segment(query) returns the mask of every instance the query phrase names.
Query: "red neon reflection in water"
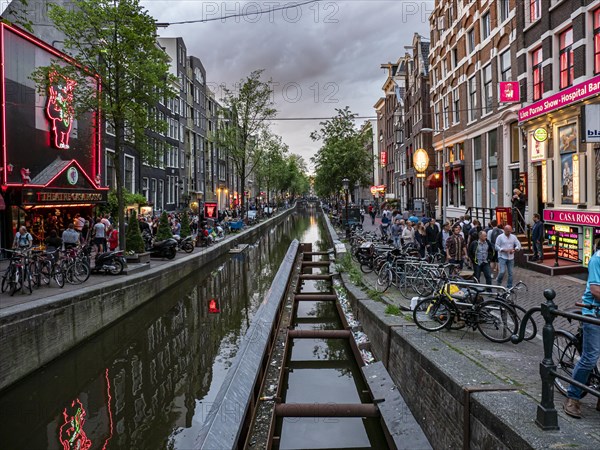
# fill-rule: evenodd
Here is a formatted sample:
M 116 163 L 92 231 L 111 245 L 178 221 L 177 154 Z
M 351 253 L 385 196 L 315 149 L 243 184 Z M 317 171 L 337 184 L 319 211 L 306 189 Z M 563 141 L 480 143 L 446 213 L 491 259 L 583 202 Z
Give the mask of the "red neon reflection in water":
M 215 299 L 211 299 L 209 302 L 209 313 L 220 313 L 220 309 L 218 308 L 217 303 Z
M 78 398 L 71 403 L 70 412 L 67 412 L 68 407 L 64 409 L 63 414 L 64 422 L 59 431 L 59 439 L 63 450 L 89 450 L 92 445 L 92 441 L 87 436 L 83 429 L 87 413 Z M 103 445 L 102 450 L 106 450 L 108 443 L 113 435 L 113 421 L 111 405 L 112 399 L 110 388 L 109 369 L 105 368 L 105 378 L 107 390 L 107 409 L 109 421 L 109 435 Z
M 59 435 L 59 440 L 62 446 L 63 450 L 69 450 L 74 449 L 83 450 L 87 450 L 91 447 L 92 443 L 87 437 L 83 427 L 84 426 L 86 413 L 79 399 L 75 399 L 71 404 L 71 411 L 67 412 L 67 408 L 64 409 L 63 414 L 65 422 L 60 428 Z

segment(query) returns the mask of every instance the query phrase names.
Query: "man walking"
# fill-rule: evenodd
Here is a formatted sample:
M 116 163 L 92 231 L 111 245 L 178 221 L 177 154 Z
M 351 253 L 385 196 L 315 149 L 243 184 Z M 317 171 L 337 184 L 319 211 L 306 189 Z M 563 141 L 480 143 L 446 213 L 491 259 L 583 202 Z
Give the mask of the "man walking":
M 533 217 L 534 224 L 532 228 L 532 233 L 531 237 L 532 241 L 534 254 L 531 261 L 543 262 L 543 224 L 539 214 L 535 213 Z
M 472 241 L 468 248 L 468 255 L 472 263 L 474 270 L 474 277 L 481 283 L 480 276 L 482 272 L 488 285 L 492 285 L 492 279 L 490 263 L 492 259 L 494 252 L 493 246 L 487 238 L 487 233 L 484 231 L 480 231 L 477 239 Z
M 600 357 L 600 325 L 582 322 L 583 335 L 583 339 L 581 356 L 574 369 L 572 375 L 574 380 L 584 384 L 586 383 L 592 370 L 596 365 Z M 586 306 L 581 310 L 584 316 L 600 319 L 600 240 L 596 240 L 596 251 L 589 262 L 588 269 L 588 280 L 585 292 L 582 297 L 582 301 Z M 583 390 L 571 384 L 567 392 L 567 399 L 563 406 L 564 411 L 569 415 L 576 418 L 581 418 L 581 406 L 580 401 L 582 397 Z M 600 411 L 600 399 L 598 399 L 596 406 L 596 410 Z
M 446 244 L 446 253 L 447 259 L 449 263 L 458 264 L 462 271 L 463 265 L 463 261 L 467 256 L 467 250 L 463 236 L 461 234 L 461 227 L 458 223 L 453 226 L 452 231 L 452 235 L 447 239 Z
M 430 254 L 437 254 L 439 250 L 438 246 L 439 234 L 440 232 L 436 223 L 435 218 L 432 218 L 426 228 L 426 235 L 427 245 L 429 246 L 429 250 Z
M 513 285 L 514 253 L 522 248 L 520 242 L 512 232 L 512 228 L 509 224 L 504 227 L 504 233 L 499 236 L 496 241 L 496 249 L 498 253 L 499 272 L 498 274 L 497 281 L 498 285 L 502 285 L 503 278 L 505 273 L 508 272 L 507 288 L 510 289 Z

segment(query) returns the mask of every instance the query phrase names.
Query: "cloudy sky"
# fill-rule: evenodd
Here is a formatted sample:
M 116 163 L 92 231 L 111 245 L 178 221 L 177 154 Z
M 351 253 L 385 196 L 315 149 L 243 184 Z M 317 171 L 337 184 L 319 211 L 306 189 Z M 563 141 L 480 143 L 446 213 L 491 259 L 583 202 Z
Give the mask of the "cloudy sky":
M 361 116 L 374 116 L 373 105 L 381 95 L 386 72 L 380 68 L 380 63 L 394 62 L 405 53 L 404 46 L 410 45 L 415 32 L 429 37 L 428 19 L 433 7 L 433 0 L 407 1 L 381 1 L 353 0 L 312 2 L 290 9 L 266 12 L 274 8 L 279 8 L 292 3 L 266 0 L 254 2 L 226 1 L 174 0 L 165 1 L 143 0 L 142 4 L 158 22 L 165 23 L 194 20 L 213 20 L 202 23 L 172 25 L 161 29 L 160 35 L 167 37 L 181 36 L 185 41 L 189 55 L 199 56 L 207 71 L 207 82 L 214 86 L 224 84 L 230 87 L 256 69 L 265 69 L 264 78 L 273 80 L 274 99 L 280 118 L 321 118 L 335 116 L 335 109 L 347 106 Z M 281 135 L 292 151 L 303 156 L 308 163 L 320 145 L 310 140 L 309 133 L 319 127 L 319 120 L 274 121 L 273 130 Z M 249 16 L 217 20 L 213 19 L 228 15 L 253 13 Z M 217 98 L 222 96 L 217 87 Z

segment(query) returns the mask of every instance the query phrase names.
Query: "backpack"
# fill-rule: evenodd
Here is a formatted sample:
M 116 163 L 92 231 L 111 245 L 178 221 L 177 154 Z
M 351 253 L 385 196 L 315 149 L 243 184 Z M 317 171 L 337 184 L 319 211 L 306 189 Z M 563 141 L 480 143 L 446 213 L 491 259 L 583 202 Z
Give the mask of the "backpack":
M 28 232 L 24 234 L 21 234 L 19 231 L 17 239 L 19 247 L 27 247 L 29 244 L 31 236 Z
M 472 223 L 470 222 L 464 222 L 462 228 L 463 234 L 466 240 L 468 239 L 470 232 L 472 228 Z
M 492 245 L 495 247 L 496 241 L 498 237 L 502 232 L 499 228 L 497 228 L 497 227 L 493 229 L 490 234 L 489 239 Z

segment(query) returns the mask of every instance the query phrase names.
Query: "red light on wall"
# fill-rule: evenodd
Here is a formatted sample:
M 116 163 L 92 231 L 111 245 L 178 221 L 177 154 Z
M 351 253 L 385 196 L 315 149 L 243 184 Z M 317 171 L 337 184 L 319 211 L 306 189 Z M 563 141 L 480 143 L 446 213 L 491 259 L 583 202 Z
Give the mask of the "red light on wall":
M 383 151 L 381 152 L 380 153 L 380 162 L 382 167 L 387 165 L 387 152 Z

